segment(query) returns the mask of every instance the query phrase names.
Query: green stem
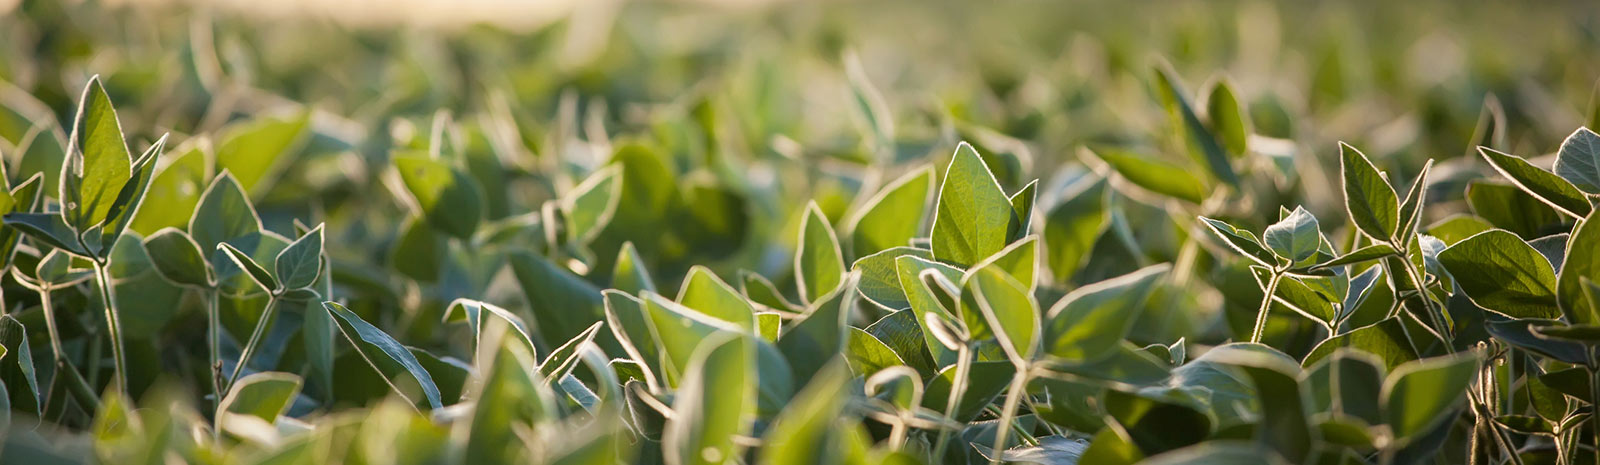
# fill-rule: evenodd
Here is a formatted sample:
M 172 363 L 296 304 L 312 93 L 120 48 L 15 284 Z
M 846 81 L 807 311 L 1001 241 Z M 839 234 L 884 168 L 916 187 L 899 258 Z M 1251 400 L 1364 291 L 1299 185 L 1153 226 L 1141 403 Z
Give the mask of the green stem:
M 1600 406 L 1600 371 L 1592 367 L 1587 369 L 1590 376 L 1590 391 L 1591 396 L 1590 400 L 1591 406 Z M 1590 418 L 1593 444 L 1595 448 L 1596 463 L 1600 465 L 1600 415 L 1592 415 Z
M 49 336 L 53 359 L 58 361 L 64 358 L 64 352 L 61 343 L 61 337 L 55 319 L 53 307 L 52 290 L 51 285 L 46 283 L 39 286 L 39 293 L 41 301 L 41 307 L 44 317 L 47 331 Z
M 1251 335 L 1250 343 L 1259 343 L 1264 335 L 1274 293 L 1284 273 L 1274 270 L 1266 288 Z
M 267 303 L 246 345 L 243 349 L 239 359 L 227 383 L 222 387 L 226 390 L 230 389 L 240 376 L 257 349 L 266 330 L 270 324 L 276 308 L 278 297 L 269 295 Z
M 220 315 L 218 291 L 214 289 L 207 289 L 203 291 L 207 300 L 208 326 L 209 363 L 205 370 L 213 388 L 214 399 L 213 397 L 214 422 L 219 421 L 221 401 L 224 395 L 222 390 L 220 348 Z
M 1418 291 L 1418 298 L 1422 300 L 1424 308 L 1430 319 L 1435 331 L 1445 339 L 1447 353 L 1454 353 L 1453 335 L 1446 326 L 1443 311 L 1434 306 L 1424 282 L 1407 259 L 1407 264 L 1404 268 L 1408 279 Z M 1405 260 L 1403 254 L 1401 259 Z
M 115 371 L 113 382 L 119 391 L 128 392 L 127 379 L 127 372 L 119 314 L 115 305 L 114 286 L 111 279 L 106 261 L 97 259 L 92 260 L 97 284 L 98 284 L 108 326 L 108 334 L 111 340 Z
M 958 350 L 958 356 L 955 374 L 951 387 L 944 416 L 946 423 L 953 423 L 959 407 L 961 398 L 966 388 L 965 383 L 971 363 L 971 349 L 967 346 L 960 346 Z M 945 425 L 941 425 L 940 432 L 936 444 L 934 457 L 936 461 L 942 460 L 947 450 L 950 431 Z
M 1028 378 L 1028 370 L 1024 367 L 1018 367 L 1017 373 L 1013 377 L 1012 383 L 1007 393 L 1007 398 L 1003 407 L 999 422 L 997 425 L 996 440 L 990 462 L 991 465 L 998 465 L 1001 461 L 1003 453 L 1006 449 L 1006 445 L 1012 421 L 1015 416 L 1022 397 L 1026 395 L 1026 385 Z

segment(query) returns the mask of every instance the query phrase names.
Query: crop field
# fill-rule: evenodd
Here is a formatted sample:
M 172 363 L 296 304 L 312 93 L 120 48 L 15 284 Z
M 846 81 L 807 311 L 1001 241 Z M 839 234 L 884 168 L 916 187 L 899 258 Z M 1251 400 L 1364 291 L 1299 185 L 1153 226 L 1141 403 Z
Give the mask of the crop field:
M 0 464 L 1087 464 L 1600 464 L 1600 213 L 1600 37 L 1600 7 L 1591 2 L 1411 2 L 785 1 L 319 2 L 0 0 Z

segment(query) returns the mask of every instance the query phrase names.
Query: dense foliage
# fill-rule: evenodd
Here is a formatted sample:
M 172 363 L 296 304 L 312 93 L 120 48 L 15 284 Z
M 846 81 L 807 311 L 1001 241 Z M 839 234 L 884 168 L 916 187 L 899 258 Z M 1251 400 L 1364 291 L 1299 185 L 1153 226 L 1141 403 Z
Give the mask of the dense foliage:
M 659 3 L 582 6 L 569 18 L 525 35 L 482 26 L 443 30 L 350 26 L 172 7 L 24 0 L 0 18 L 0 212 L 0 463 L 669 463 L 1320 463 L 1594 463 L 1600 459 L 1600 222 L 1600 152 L 1596 8 L 1489 5 L 1073 5 L 1073 18 L 1039 13 L 1068 5 L 935 3 L 791 4 L 745 9 Z M 1140 14 L 1157 32 L 1118 29 Z

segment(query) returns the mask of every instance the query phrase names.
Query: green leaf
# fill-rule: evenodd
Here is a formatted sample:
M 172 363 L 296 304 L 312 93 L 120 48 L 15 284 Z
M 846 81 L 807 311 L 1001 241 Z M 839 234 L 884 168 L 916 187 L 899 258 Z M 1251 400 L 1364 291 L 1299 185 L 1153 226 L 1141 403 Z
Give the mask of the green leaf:
M 408 350 L 392 337 L 368 323 L 342 305 L 332 302 L 324 302 L 323 307 L 333 317 L 341 332 L 373 369 L 400 395 L 413 404 L 417 404 L 407 392 L 411 389 L 420 388 L 428 406 L 432 408 L 442 407 L 440 393 L 431 376 Z M 404 387 L 400 383 L 416 383 Z M 402 374 L 408 375 L 410 379 L 402 378 Z
M 520 341 L 526 344 L 530 355 L 536 353 L 536 346 L 533 341 L 531 332 L 522 318 L 501 307 L 485 302 L 462 298 L 454 301 L 445 309 L 444 321 L 465 321 L 472 331 L 475 351 L 482 342 L 482 335 L 485 330 L 485 321 L 486 315 L 493 315 L 499 318 L 507 324 L 517 333 Z
M 956 421 L 968 422 L 975 418 L 990 404 L 1005 391 L 1016 371 L 1016 367 L 1011 361 L 976 361 L 972 363 L 961 399 L 953 416 Z M 952 386 L 957 371 L 955 366 L 950 366 L 941 370 L 935 377 L 928 381 L 922 403 L 922 407 L 942 411 L 947 407 Z
M 743 455 L 743 447 L 735 441 L 735 436 L 746 434 L 749 427 L 745 419 L 754 409 L 756 393 L 754 375 L 754 349 L 748 337 L 730 334 L 717 336 L 707 340 L 695 350 L 673 404 L 674 416 L 668 419 L 662 442 L 670 462 L 684 465 L 697 464 L 717 465 L 725 463 Z
M 1416 436 L 1430 430 L 1432 426 L 1445 420 L 1455 404 L 1465 396 L 1465 392 L 1476 376 L 1480 361 L 1476 353 L 1426 359 L 1407 363 L 1395 368 L 1386 380 L 1380 398 L 1385 420 L 1397 444 L 1405 444 Z
M 1196 114 L 1175 73 L 1165 63 L 1155 66 L 1154 75 L 1157 93 L 1168 112 L 1173 130 L 1177 131 L 1192 157 L 1204 164 L 1216 179 L 1229 185 L 1238 186 L 1240 181 L 1230 162 L 1226 151 L 1216 137 L 1204 124 Z
M 1012 205 L 1013 212 L 1020 223 L 1012 226 L 1007 237 L 1007 242 L 1014 242 L 1021 239 L 1032 231 L 1032 224 L 1033 214 L 1037 198 L 1038 180 L 1033 180 L 1009 198 Z
M 278 417 L 286 412 L 302 388 L 302 380 L 298 375 L 282 372 L 261 372 L 244 376 L 234 383 L 227 395 L 222 399 L 219 410 L 235 414 L 249 415 L 265 421 L 269 424 L 277 422 Z
M 1600 136 L 1588 128 L 1580 127 L 1565 139 L 1559 148 L 1554 166 L 1554 172 L 1571 183 L 1576 187 L 1590 194 L 1600 194 Z
M 99 241 L 104 244 L 114 244 L 132 220 L 143 201 L 153 176 L 156 160 L 165 148 L 167 136 L 163 135 L 133 163 L 130 177 L 123 185 L 107 213 L 102 226 L 102 237 Z
M 1588 217 L 1578 224 L 1567 241 L 1565 254 L 1556 281 L 1556 296 L 1560 310 L 1571 324 L 1600 324 L 1600 308 L 1596 308 L 1585 296 L 1582 280 L 1600 273 L 1600 220 L 1600 216 L 1591 212 Z
M 606 317 L 606 325 L 631 359 L 638 363 L 645 377 L 644 381 L 653 389 L 665 381 L 660 348 L 651 320 L 643 301 L 625 293 L 615 290 L 605 290 L 604 294 Z
M 1426 232 L 1450 245 L 1487 230 L 1494 229 L 1492 225 L 1480 218 L 1467 214 L 1456 214 L 1439 221 L 1428 227 Z
M 154 267 L 164 278 L 176 284 L 206 288 L 213 285 L 213 277 L 199 245 L 186 233 L 176 228 L 167 227 L 157 232 L 146 239 L 144 244 Z
M 857 260 L 850 268 L 861 275 L 859 289 L 863 297 L 876 304 L 890 310 L 910 309 L 910 303 L 906 298 L 907 293 L 901 287 L 897 266 L 898 259 L 903 256 L 912 256 L 930 261 L 934 258 L 930 250 L 902 246 L 889 248 Z
M 1044 334 L 1044 351 L 1051 356 L 1070 361 L 1092 362 L 1112 355 L 1103 349 L 1121 341 L 1132 327 L 1158 281 L 1165 276 L 1170 267 L 1164 264 L 1147 267 L 1126 275 L 1078 288 L 1060 299 L 1047 312 Z
M 568 375 L 579 360 L 579 351 L 587 344 L 593 341 L 603 323 L 596 322 L 575 337 L 552 350 L 550 354 L 541 362 L 537 368 L 541 378 L 547 381 L 561 379 Z
M 896 267 L 900 286 L 904 291 L 911 310 L 916 316 L 916 322 L 921 329 L 936 366 L 942 367 L 955 362 L 955 352 L 944 347 L 927 325 L 928 315 L 932 314 L 947 317 L 953 317 L 952 308 L 945 308 L 936 295 L 926 285 L 920 277 L 923 272 L 929 270 L 942 274 L 951 281 L 958 281 L 964 274 L 963 270 L 937 262 L 912 256 L 903 256 L 896 259 Z
M 883 369 L 907 364 L 898 354 L 886 344 L 870 333 L 859 328 L 847 327 L 848 338 L 845 354 L 852 371 L 858 376 L 869 376 Z
M 865 203 L 861 209 L 846 222 L 853 254 L 857 257 L 865 257 L 893 247 L 903 246 L 919 234 L 926 217 L 929 198 L 933 196 L 933 168 L 925 167 L 904 175 L 887 185 Z
M 1398 212 L 1399 224 L 1395 237 L 1400 240 L 1409 240 L 1419 225 L 1426 199 L 1425 193 L 1428 184 L 1429 174 L 1434 161 L 1430 158 L 1424 165 L 1412 183 L 1410 189 L 1400 204 Z
M 0 399 L 8 402 L 8 408 L 36 416 L 42 415 L 44 406 L 44 393 L 39 389 L 33 356 L 28 337 L 26 328 L 15 315 L 0 315 L 0 387 L 3 392 Z
M 1496 315 L 1491 315 L 1486 323 L 1486 331 L 1497 339 L 1516 348 L 1547 358 L 1574 364 L 1588 363 L 1588 351 L 1582 344 L 1540 336 L 1535 332 L 1542 327 L 1563 325 L 1559 321 L 1544 319 L 1510 319 Z
M 224 171 L 213 180 L 202 195 L 188 224 L 188 232 L 203 250 L 215 250 L 219 243 L 261 231 L 262 227 L 260 219 L 244 189 L 230 172 Z
M 1313 410 L 1326 411 L 1362 421 L 1367 424 L 1379 424 L 1382 420 L 1378 405 L 1371 400 L 1379 398 L 1384 376 L 1383 360 L 1371 353 L 1346 348 L 1337 350 L 1317 363 L 1310 365 L 1302 381 L 1313 394 Z
M 1491 230 L 1459 242 L 1440 253 L 1439 260 L 1476 305 L 1515 318 L 1556 318 L 1560 316 L 1556 295 L 1556 277 L 1550 263 L 1532 247 L 1512 233 L 1502 230 Z
M 1264 244 L 1280 257 L 1288 258 L 1290 262 L 1298 264 L 1310 259 L 1316 254 L 1321 243 L 1321 234 L 1317 219 L 1302 207 L 1297 207 L 1289 216 L 1270 226 L 1265 230 L 1262 237 Z
M 265 291 L 274 292 L 280 289 L 278 281 L 264 268 L 260 265 L 248 254 L 228 243 L 222 243 L 217 247 L 225 252 L 226 256 L 235 264 L 246 272 L 252 281 Z
M 59 215 L 52 213 L 8 213 L 3 216 L 5 225 L 16 229 L 26 236 L 54 248 L 82 257 L 86 257 L 90 254 L 79 244 L 71 227 L 64 222 Z
M 800 292 L 801 302 L 808 305 L 836 289 L 841 283 L 845 270 L 842 254 L 832 226 L 815 202 L 811 202 L 806 208 L 806 212 L 801 223 L 801 230 L 794 265 L 794 271 Z
M 1341 170 L 1346 209 L 1353 222 L 1362 232 L 1379 241 L 1387 241 L 1393 237 L 1397 229 L 1399 218 L 1397 194 L 1378 170 L 1364 154 L 1350 145 L 1341 142 Z
M 1122 150 L 1112 149 L 1102 149 L 1098 151 L 1088 153 L 1109 165 L 1118 175 L 1137 186 L 1155 193 L 1198 205 L 1202 203 L 1209 192 L 1200 179 L 1196 178 L 1189 168 L 1157 159 Z
M 718 277 L 708 268 L 698 265 L 691 268 L 688 276 L 683 283 L 677 298 L 678 303 L 707 315 L 733 324 L 749 332 L 753 332 L 756 327 L 754 307 L 737 291 Z
M 1010 201 L 975 149 L 964 142 L 959 144 L 945 174 L 938 198 L 935 217 L 930 239 L 934 256 L 940 261 L 965 266 L 970 266 L 1004 248 L 1012 227 L 1021 223 L 1016 217 Z
M 1337 317 L 1331 297 L 1320 293 L 1299 276 L 1286 275 L 1281 278 L 1273 296 L 1274 301 L 1317 322 L 1327 328 L 1331 328 L 1336 321 Z M 1252 266 L 1251 270 L 1259 287 L 1264 291 L 1271 278 L 1271 271 L 1259 266 Z M 1315 279 L 1309 277 L 1305 280 Z
M 1527 240 L 1531 240 L 1556 232 L 1564 231 L 1568 228 L 1559 226 L 1570 218 L 1536 198 L 1511 185 L 1486 182 L 1476 180 L 1468 183 L 1466 197 L 1470 211 L 1493 226 L 1508 230 Z
M 1248 153 L 1248 138 L 1251 133 L 1248 116 L 1235 94 L 1230 83 L 1225 79 L 1217 80 L 1206 100 L 1207 118 L 1211 128 L 1219 140 L 1228 150 L 1230 155 L 1238 158 Z
M 1111 389 L 1106 391 L 1104 401 L 1106 411 L 1129 435 L 1133 442 L 1145 455 L 1152 455 L 1198 443 L 1210 435 L 1212 426 L 1210 419 L 1202 412 L 1188 405 L 1189 401 L 1178 391 L 1166 391 L 1166 394 L 1141 392 L 1137 393 Z
M 661 375 L 671 385 L 678 385 L 691 360 L 695 349 L 700 342 L 719 332 L 743 333 L 745 330 L 724 321 L 713 318 L 678 304 L 652 292 L 647 291 L 642 294 L 643 307 L 654 336 L 654 341 L 660 349 L 663 371 Z M 631 332 L 635 330 L 629 327 L 630 337 L 636 345 L 643 342 L 633 338 Z M 622 308 L 614 307 L 620 318 Z
M 1300 369 L 1293 361 L 1258 352 L 1232 351 L 1212 360 L 1239 367 L 1252 381 L 1261 404 L 1262 418 L 1256 429 L 1256 438 L 1296 464 L 1302 462 L 1312 453 L 1314 437 L 1309 424 L 1306 404 L 1298 380 Z
M 1317 345 L 1302 361 L 1303 366 L 1311 366 L 1333 354 L 1339 349 L 1347 347 L 1376 355 L 1383 363 L 1386 370 L 1392 370 L 1402 364 L 1417 359 L 1418 354 L 1411 344 L 1400 317 L 1391 317 L 1369 326 L 1362 327 L 1327 339 Z
M 847 463 L 842 454 L 838 436 L 850 431 L 839 431 L 840 418 L 847 415 L 845 409 L 849 404 L 850 396 L 840 394 L 851 388 L 851 376 L 843 363 L 831 363 L 818 372 L 811 382 L 806 385 L 773 421 L 765 436 L 767 443 L 759 453 L 758 463 L 765 465 L 791 465 Z
M 303 289 L 315 284 L 322 270 L 324 239 L 324 225 L 321 224 L 291 243 L 275 257 L 275 275 L 282 283 L 284 289 Z
M 473 178 L 447 161 L 414 154 L 394 158 L 393 162 L 402 182 L 411 194 L 412 206 L 435 228 L 457 238 L 466 239 L 472 236 L 483 216 L 483 193 Z
M 234 173 L 242 187 L 255 198 L 261 198 L 272 188 L 283 171 L 290 166 L 295 155 L 308 139 L 311 115 L 311 111 L 301 111 L 286 117 L 266 116 L 232 124 L 220 130 L 219 142 L 216 155 L 218 169 Z
M 513 273 L 520 285 L 531 310 L 534 325 L 545 343 L 570 340 L 594 323 L 604 319 L 604 304 L 600 289 L 566 269 L 558 266 L 544 257 L 525 251 L 518 251 L 509 256 L 509 260 Z
M 1320 263 L 1311 267 L 1310 270 L 1318 270 L 1351 264 L 1362 263 L 1387 257 L 1398 253 L 1393 247 L 1387 244 L 1372 244 L 1325 262 Z
M 1144 455 L 1126 434 L 1118 428 L 1102 428 L 1092 439 L 1088 448 L 1084 452 L 1078 463 L 1089 464 L 1122 465 L 1131 465 L 1137 463 L 1144 458 Z
M 65 222 L 77 231 L 82 232 L 105 221 L 124 186 L 132 175 L 133 160 L 124 138 L 116 112 L 97 76 L 91 76 L 83 91 L 69 140 L 69 146 L 61 174 L 61 191 L 59 197 L 63 204 L 61 215 Z
M 742 294 L 751 301 L 772 309 L 796 311 L 799 307 L 789 302 L 776 287 L 772 282 L 760 274 L 746 270 L 740 270 Z
M 1013 362 L 1020 366 L 1027 366 L 1037 352 L 1041 336 L 1041 328 L 1039 306 L 1025 285 L 1019 282 L 995 264 L 976 269 L 963 279 L 974 294 L 978 309 L 988 325 L 996 334 L 1001 346 Z
M 1270 450 L 1231 441 L 1212 441 L 1183 448 L 1149 458 L 1138 463 L 1145 465 L 1225 465 L 1251 463 L 1263 465 L 1285 465 L 1298 462 L 1288 461 Z
M 655 285 L 649 273 L 648 268 L 631 241 L 623 243 L 619 250 L 617 259 L 613 268 L 612 287 L 632 295 L 644 290 L 656 290 Z
M 168 157 L 171 161 L 155 173 L 145 194 L 150 198 L 160 200 L 141 204 L 129 228 L 144 234 L 152 234 L 161 229 L 169 227 L 183 228 L 187 226 L 211 177 L 209 173 L 209 146 L 205 139 L 191 139 L 175 149 L 178 155 Z
M 584 244 L 591 242 L 609 222 L 616 210 L 621 197 L 621 168 L 609 165 L 597 171 L 562 197 L 561 208 L 567 220 L 565 225 L 569 241 Z
M 1261 265 L 1276 269 L 1280 266 L 1280 258 L 1273 252 L 1267 249 L 1252 233 L 1235 227 L 1222 221 L 1201 216 L 1197 218 L 1217 237 L 1221 239 L 1235 251 L 1256 262 Z
M 472 396 L 475 400 L 464 450 L 464 463 L 511 463 L 519 461 L 518 450 L 505 445 L 520 441 L 515 430 L 547 422 L 556 418 L 559 413 L 552 392 L 544 380 L 540 379 L 533 367 L 532 355 L 523 344 L 491 338 L 492 359 L 480 360 L 479 370 L 485 374 Z
M 1080 182 L 1066 188 L 1062 200 L 1047 212 L 1044 225 L 1045 259 L 1057 283 L 1069 282 L 1084 264 L 1097 239 L 1108 223 L 1105 202 L 1106 183 L 1099 178 Z
M 1592 209 L 1589 201 L 1583 192 L 1562 177 L 1534 166 L 1522 158 L 1484 147 L 1478 147 L 1480 154 L 1502 175 L 1509 179 L 1518 187 L 1554 208 L 1568 215 L 1579 218 L 1588 216 Z
M 855 288 L 860 276 L 852 272 L 845 279 L 844 283 L 809 306 L 803 316 L 781 333 L 776 345 L 790 365 L 794 381 L 799 385 L 804 385 L 831 360 L 843 352 L 847 341 L 846 322 L 850 309 L 854 308 L 854 296 L 858 294 Z
M 1038 253 L 1039 235 L 1030 235 L 1010 244 L 1004 249 L 974 265 L 973 269 L 993 266 L 998 268 L 1023 285 L 1030 293 L 1037 288 Z

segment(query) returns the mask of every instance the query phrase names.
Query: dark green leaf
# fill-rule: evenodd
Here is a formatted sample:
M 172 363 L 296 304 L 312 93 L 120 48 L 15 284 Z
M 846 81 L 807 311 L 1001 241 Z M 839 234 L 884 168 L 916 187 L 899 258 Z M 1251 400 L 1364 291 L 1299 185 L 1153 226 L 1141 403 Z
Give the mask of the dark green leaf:
M 1340 143 L 1343 184 L 1346 209 L 1356 226 L 1369 236 L 1379 240 L 1389 240 L 1397 230 L 1399 216 L 1397 195 L 1394 190 L 1368 158 L 1358 150 L 1348 144 Z
M 1565 139 L 1559 149 L 1554 166 L 1554 172 L 1585 192 L 1592 194 L 1600 194 L 1600 136 L 1588 128 L 1580 127 Z
M 334 319 L 340 330 L 372 368 L 377 371 L 396 392 L 409 400 L 408 389 L 420 389 L 429 407 L 438 408 L 442 406 L 440 394 L 430 375 L 407 349 L 386 333 L 368 323 L 342 305 L 332 302 L 326 302 L 322 305 Z M 403 387 L 398 383 L 413 382 L 416 386 Z M 402 373 L 410 376 L 409 380 L 399 377 Z
M 1012 224 L 1020 224 L 1009 199 L 976 150 L 964 142 L 959 144 L 945 174 L 938 198 L 935 218 L 930 238 L 934 255 L 941 261 L 964 266 L 970 266 L 1004 248 Z
M 1440 253 L 1439 260 L 1450 273 L 1474 303 L 1486 309 L 1517 318 L 1555 318 L 1560 316 L 1556 295 L 1556 276 L 1549 262 L 1528 244 L 1509 232 L 1501 230 L 1491 230 L 1459 242 Z
M 1518 187 L 1554 208 L 1574 217 L 1581 218 L 1589 215 L 1592 208 L 1584 193 L 1562 177 L 1543 170 L 1534 166 L 1522 158 L 1484 147 L 1479 147 L 1479 152 L 1498 172 L 1509 179 Z

